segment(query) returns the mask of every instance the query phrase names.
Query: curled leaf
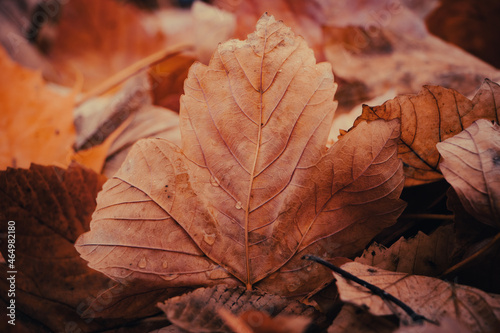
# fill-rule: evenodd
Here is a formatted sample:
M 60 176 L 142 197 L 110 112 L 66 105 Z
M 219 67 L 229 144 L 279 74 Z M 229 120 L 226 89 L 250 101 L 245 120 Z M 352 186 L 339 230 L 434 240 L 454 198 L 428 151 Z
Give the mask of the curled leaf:
M 403 160 L 406 178 L 406 185 L 415 185 L 435 181 L 442 178 L 438 168 L 440 157 L 435 145 L 459 133 L 465 128 L 469 126 L 476 120 L 481 118 L 498 121 L 500 114 L 500 86 L 490 80 L 486 80 L 476 94 L 472 101 L 454 90 L 436 86 L 425 86 L 418 95 L 400 95 L 378 107 L 363 106 L 363 114 L 355 121 L 355 126 L 363 120 L 387 119 L 401 119 L 401 138 L 398 144 L 398 155 Z
M 437 148 L 443 159 L 439 166 L 441 171 L 446 179 L 453 187 L 466 211 L 480 221 L 500 229 L 500 126 L 484 119 L 480 119 L 455 136 L 437 144 Z

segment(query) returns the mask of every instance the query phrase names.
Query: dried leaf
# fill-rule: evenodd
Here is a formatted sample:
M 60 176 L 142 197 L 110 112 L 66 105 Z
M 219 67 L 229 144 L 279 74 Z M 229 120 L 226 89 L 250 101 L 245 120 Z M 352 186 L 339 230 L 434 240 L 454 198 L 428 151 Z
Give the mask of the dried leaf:
M 147 15 L 130 4 L 113 0 L 73 0 L 65 2 L 61 9 L 60 19 L 55 29 L 55 38 L 45 40 L 47 51 L 47 55 L 53 66 L 59 70 L 59 77 L 50 77 L 56 82 L 72 84 L 78 70 L 84 77 L 84 90 L 88 90 L 111 75 L 116 73 L 139 60 L 159 50 L 165 46 L 165 37 L 158 33 L 151 33 L 143 21 Z
M 267 314 L 261 311 L 254 311 L 250 310 L 243 313 L 238 317 L 221 307 L 218 312 L 219 316 L 223 319 L 226 325 L 235 333 L 266 333 L 270 332 L 283 333 L 304 333 L 311 321 L 311 319 L 300 316 L 293 316 L 279 315 L 274 318 L 272 318 Z
M 365 309 L 362 309 L 350 304 L 345 304 L 328 329 L 328 333 L 342 333 L 346 332 L 353 333 L 392 333 L 398 327 L 393 322 L 383 317 L 376 317 Z
M 481 59 L 488 62 L 499 69 L 500 65 L 500 59 L 498 58 L 500 41 L 500 37 L 491 27 L 496 25 L 497 19 L 500 14 L 500 4 L 495 0 L 488 0 L 479 2 L 475 2 L 470 0 L 464 0 L 454 1 L 447 0 L 441 1 L 440 6 L 429 15 L 426 19 L 426 24 L 430 32 L 448 42 L 458 46 Z
M 8 166 L 26 168 L 32 163 L 50 165 L 67 166 L 70 161 L 70 157 L 73 151 L 72 146 L 75 136 L 72 111 L 74 102 L 73 93 L 63 96 L 51 89 L 44 81 L 39 72 L 26 69 L 13 62 L 0 46 L 0 70 L 2 74 L 0 78 L 0 108 L 2 115 L 0 122 L 0 170 L 4 170 Z
M 484 119 L 479 119 L 460 133 L 442 142 L 437 144 L 437 148 L 442 157 L 439 167 L 445 178 L 453 187 L 466 211 L 480 221 L 493 227 L 500 228 L 500 126 Z
M 179 99 L 183 92 L 183 84 L 188 75 L 188 71 L 190 67 L 197 59 L 193 56 L 180 54 L 152 66 L 151 67 L 148 73 L 150 79 L 154 104 L 160 106 L 173 110 L 178 112 L 180 107 Z
M 355 262 L 376 267 L 381 269 L 418 275 L 437 276 L 442 273 L 452 265 L 451 258 L 456 245 L 453 225 L 452 224 L 440 227 L 429 236 L 421 232 L 409 239 L 402 237 L 395 243 L 388 248 L 376 243 L 371 246 L 363 252 L 362 256 L 355 259 Z
M 328 1 L 322 2 L 328 19 L 323 30 L 324 34 L 324 52 L 327 60 L 332 63 L 334 73 L 345 81 L 342 93 L 359 99 L 350 101 L 351 106 L 384 94 L 387 89 L 394 88 L 397 94 L 408 94 L 419 90 L 422 86 L 430 83 L 454 89 L 467 96 L 471 96 L 486 76 L 495 80 L 500 77 L 500 71 L 492 66 L 487 64 L 457 47 L 429 34 L 420 14 L 416 14 L 408 8 L 422 3 L 422 1 L 399 1 L 354 0 L 342 3 Z M 343 96 L 339 96 L 339 103 L 345 107 Z
M 205 64 L 209 62 L 214 51 L 216 51 L 218 44 L 227 40 L 232 37 L 236 28 L 236 19 L 235 15 L 229 12 L 207 4 L 201 1 L 197 1 L 193 3 L 191 10 L 194 22 L 192 30 L 196 47 L 196 54 L 199 61 Z M 210 31 L 209 35 L 206 33 Z
M 190 290 L 185 288 L 170 288 L 166 289 L 162 288 L 154 289 L 138 284 L 117 284 L 105 290 L 102 290 L 95 298 L 89 299 L 89 304 L 84 308 L 82 308 L 82 317 L 87 320 L 91 320 L 95 318 L 116 319 L 124 319 L 128 320 L 149 317 L 161 311 L 155 306 L 158 299 L 165 299 L 185 293 Z
M 230 41 L 220 46 L 209 67 L 199 64 L 194 66 L 186 83 L 186 94 L 182 100 L 181 116 L 182 150 L 164 140 L 144 140 L 135 145 L 119 172 L 105 186 L 99 197 L 90 233 L 82 235 L 76 247 L 92 267 L 120 281 L 140 280 L 154 288 L 243 283 L 282 295 L 300 295 L 313 290 L 331 279 L 328 270 L 303 262 L 300 258 L 304 252 L 310 253 L 351 256 L 362 248 L 381 229 L 393 223 L 404 207 L 404 203 L 398 199 L 403 183 L 401 163 L 396 157 L 397 123 L 381 121 L 362 125 L 327 151 L 325 146 L 335 105 L 333 98 L 335 86 L 328 64 L 316 65 L 311 51 L 282 24 L 265 15 L 248 41 Z
M 7 233 L 7 221 L 15 220 L 16 240 L 14 268 L 2 265 L 0 286 L 2 297 L 6 297 L 8 288 L 7 271 L 16 270 L 16 310 L 27 317 L 38 326 L 57 332 L 65 331 L 71 327 L 85 331 L 101 329 L 112 326 L 114 321 L 105 323 L 98 320 L 87 322 L 79 317 L 87 305 L 88 299 L 109 288 L 114 283 L 102 274 L 88 268 L 85 262 L 79 256 L 73 244 L 79 235 L 88 229 L 91 215 L 95 207 L 95 198 L 105 179 L 101 176 L 76 164 L 72 164 L 68 169 L 33 164 L 29 169 L 9 169 L 0 172 L 0 219 L 4 221 L 0 225 L 2 235 Z M 4 257 L 8 258 L 7 242 L 2 242 L 1 250 Z
M 178 113 L 163 108 L 150 105 L 145 105 L 134 114 L 132 121 L 116 140 L 112 144 L 109 150 L 105 165 L 103 170 L 103 174 L 110 178 L 117 172 L 135 142 L 142 138 L 152 137 L 165 139 L 177 145 L 181 142 L 179 126 L 179 118 Z
M 375 285 L 398 298 L 420 314 L 434 321 L 439 321 L 446 316 L 455 319 L 466 326 L 473 332 L 498 332 L 500 328 L 500 296 L 486 293 L 480 290 L 467 286 L 447 282 L 434 278 L 387 271 L 353 262 L 342 265 L 342 268 L 360 278 Z M 388 307 L 388 303 L 361 286 L 345 279 L 334 273 L 342 300 L 363 307 L 367 307 L 372 314 L 379 315 L 386 315 L 403 311 L 395 306 Z
M 401 119 L 401 138 L 398 145 L 398 153 L 405 166 L 406 185 L 416 185 L 433 181 L 443 178 L 438 169 L 440 156 L 434 145 L 459 133 L 465 128 L 469 126 L 476 120 L 482 118 L 498 121 L 500 114 L 500 85 L 486 79 L 474 97 L 472 101 L 455 91 L 437 86 L 425 86 L 418 95 L 402 95 L 379 106 L 374 107 L 364 106 L 362 115 L 356 121 L 354 126 L 364 120 L 384 119 L 388 120 L 397 118 Z
M 393 333 L 471 333 L 472 331 L 457 321 L 448 317 L 444 317 L 440 322 L 440 325 L 438 326 L 434 324 L 426 322 L 410 326 L 403 326 L 398 329 Z
M 242 287 L 236 288 L 228 288 L 223 285 L 219 285 L 211 288 L 200 288 L 190 293 L 180 296 L 172 298 L 158 305 L 166 314 L 168 319 L 177 326 L 182 328 L 191 332 L 226 332 L 230 331 L 222 319 L 218 314 L 218 310 L 222 308 L 238 316 L 248 311 L 257 310 L 261 313 L 274 317 L 281 315 L 290 315 L 301 316 L 315 319 L 322 318 L 313 308 L 296 301 L 290 301 L 285 298 L 265 293 L 254 291 L 249 291 Z M 254 320 L 266 320 L 262 317 Z

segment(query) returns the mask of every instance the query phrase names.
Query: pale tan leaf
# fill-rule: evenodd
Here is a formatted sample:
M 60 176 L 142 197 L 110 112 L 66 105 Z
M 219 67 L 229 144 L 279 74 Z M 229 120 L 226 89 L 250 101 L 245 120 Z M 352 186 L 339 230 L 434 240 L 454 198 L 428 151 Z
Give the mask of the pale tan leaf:
M 302 38 L 296 37 L 284 24 L 265 14 L 258 23 L 256 32 L 246 41 L 232 40 L 219 46 L 208 67 L 199 63 L 194 65 L 185 84 L 185 94 L 181 100 L 180 124 L 182 137 L 182 149 L 162 139 L 140 141 L 134 146 L 117 174 L 106 183 L 99 197 L 90 232 L 80 238 L 77 248 L 92 267 L 122 282 L 137 280 L 152 288 L 169 287 L 209 286 L 222 283 L 233 285 L 243 284 L 281 295 L 304 295 L 331 280 L 331 274 L 324 268 L 301 261 L 301 256 L 305 253 L 335 256 L 352 256 L 363 248 L 382 229 L 394 223 L 405 206 L 399 198 L 403 185 L 402 165 L 396 156 L 396 141 L 399 135 L 397 122 L 379 121 L 361 125 L 328 150 L 325 146 L 336 104 L 333 100 L 336 85 L 328 63 L 317 64 Z
M 102 173 L 110 178 L 116 173 L 125 159 L 133 144 L 140 139 L 151 137 L 165 139 L 175 144 L 180 144 L 181 140 L 179 125 L 179 114 L 164 108 L 151 105 L 145 105 L 132 116 L 132 121 L 118 137 L 113 142 L 108 151 L 107 158 Z
M 228 288 L 222 284 L 211 288 L 200 288 L 190 293 L 184 295 L 171 298 L 163 303 L 157 304 L 166 314 L 168 319 L 177 326 L 192 332 L 230 332 L 224 321 L 217 312 L 222 308 L 237 316 L 243 315 L 246 311 L 258 310 L 257 315 L 253 320 L 258 321 L 264 321 L 266 316 L 275 317 L 279 315 L 291 315 L 300 316 L 312 319 L 325 319 L 311 307 L 296 301 L 287 300 L 286 298 L 256 291 L 248 291 L 241 287 L 237 288 Z
M 418 275 L 437 276 L 442 273 L 452 265 L 451 257 L 456 246 L 453 224 L 440 227 L 428 236 L 421 231 L 415 236 L 409 239 L 402 237 L 396 242 L 388 248 L 376 243 L 372 245 L 363 252 L 362 256 L 355 259 L 355 262 L 368 265 L 387 270 Z
M 480 221 L 500 229 L 500 127 L 497 123 L 493 124 L 489 120 L 479 119 L 460 133 L 442 142 L 437 144 L 437 149 L 444 159 L 440 162 L 439 167 L 445 178 L 453 187 L 466 211 Z
M 380 288 L 396 297 L 420 314 L 431 320 L 439 321 L 445 317 L 449 317 L 458 321 L 467 327 L 473 332 L 498 332 L 500 328 L 500 300 L 498 295 L 488 294 L 478 289 L 463 285 L 456 284 L 429 277 L 392 272 L 353 262 L 342 265 L 342 268 L 354 275 Z M 391 303 L 385 301 L 373 294 L 367 289 L 334 273 L 341 298 L 345 302 L 368 308 L 371 313 L 377 315 L 387 315 L 395 313 L 402 314 L 402 310 Z

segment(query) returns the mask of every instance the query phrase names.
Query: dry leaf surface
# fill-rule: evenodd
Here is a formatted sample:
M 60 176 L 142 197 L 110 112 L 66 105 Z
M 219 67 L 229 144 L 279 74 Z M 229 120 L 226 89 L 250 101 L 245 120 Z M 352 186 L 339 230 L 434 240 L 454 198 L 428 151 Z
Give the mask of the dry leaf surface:
M 112 321 L 106 323 L 96 320 L 86 322 L 79 316 L 88 304 L 88 299 L 96 296 L 100 291 L 108 289 L 114 283 L 102 274 L 88 268 L 85 261 L 81 259 L 74 247 L 74 242 L 80 234 L 88 230 L 91 216 L 96 204 L 95 198 L 105 179 L 101 176 L 76 164 L 70 165 L 68 169 L 33 164 L 29 169 L 9 169 L 0 172 L 0 218 L 4 221 L 14 220 L 16 229 L 15 266 L 18 272 L 16 276 L 16 308 L 19 313 L 30 318 L 33 322 L 52 331 L 65 331 L 71 327 L 85 331 L 102 329 L 113 325 Z M 2 275 L 0 287 L 2 297 L 6 297 L 9 287 L 7 279 L 7 267 L 2 265 Z M 4 257 L 8 259 L 7 242 L 2 242 L 1 252 Z M 7 223 L 1 222 L 1 234 L 7 234 Z
M 133 116 L 132 121 L 122 133 L 113 142 L 108 151 L 106 161 L 102 173 L 110 178 L 116 173 L 125 159 L 133 144 L 140 139 L 145 138 L 160 138 L 165 139 L 177 145 L 181 143 L 179 125 L 179 114 L 164 108 L 151 105 L 145 105 Z
M 442 157 L 439 167 L 445 178 L 453 187 L 466 211 L 480 221 L 486 224 L 499 228 L 500 224 L 500 127 L 498 123 L 492 124 L 489 120 L 479 119 L 460 133 L 442 142 L 437 144 L 437 148 Z
M 361 257 L 356 258 L 354 262 L 373 266 L 381 269 L 418 275 L 437 276 L 442 273 L 452 265 L 452 255 L 456 245 L 453 224 L 440 227 L 431 234 L 427 235 L 420 231 L 415 237 L 408 239 L 402 237 L 396 242 L 388 248 L 376 243 L 373 244 L 364 251 Z
M 335 86 L 329 64 L 317 64 L 301 38 L 294 38 L 289 28 L 265 15 L 247 41 L 230 41 L 221 45 L 208 67 L 200 64 L 194 66 L 185 85 L 186 93 L 181 102 L 182 150 L 164 140 L 144 140 L 136 144 L 115 177 L 108 181 L 99 197 L 90 232 L 79 238 L 77 249 L 92 267 L 122 281 L 140 279 L 152 285 L 181 286 L 243 283 L 249 287 L 257 283 L 259 288 L 283 295 L 302 294 L 312 290 L 330 279 L 326 270 L 313 267 L 299 259 L 303 253 L 351 255 L 360 250 L 381 229 L 393 223 L 404 207 L 404 203 L 398 199 L 403 183 L 401 163 L 396 157 L 397 123 L 380 121 L 362 125 L 327 151 L 325 146 L 335 106 L 333 99 Z
M 382 105 L 374 107 L 364 106 L 362 115 L 356 120 L 355 125 L 364 120 L 384 119 L 388 120 L 397 118 L 401 119 L 401 138 L 398 144 L 398 153 L 404 164 L 406 178 L 406 185 L 416 185 L 433 181 L 443 178 L 438 168 L 440 157 L 439 153 L 435 146 L 439 142 L 443 141 L 459 133 L 469 126 L 476 120 L 481 118 L 498 121 L 500 116 L 500 85 L 486 79 L 471 101 L 467 98 L 454 90 L 436 86 L 425 86 L 418 95 L 402 95 L 388 101 Z
M 427 30 L 421 14 L 414 12 L 422 10 L 426 12 L 428 8 L 415 8 L 423 3 L 422 1 L 399 1 L 354 0 L 342 3 L 331 1 L 322 1 L 327 19 L 323 30 L 324 36 L 323 46 L 326 59 L 331 62 L 336 76 L 345 80 L 345 84 L 339 90 L 339 94 L 346 95 L 339 98 L 339 103 L 345 107 L 347 101 L 354 105 L 384 94 L 388 89 L 395 89 L 397 94 L 406 94 L 418 91 L 422 86 L 430 83 L 454 89 L 467 96 L 472 96 L 477 87 L 486 76 L 496 80 L 500 75 L 500 71 L 453 45 L 431 35 Z
M 446 316 L 458 321 L 469 328 L 473 332 L 498 332 L 500 328 L 500 299 L 498 295 L 488 294 L 478 289 L 463 285 L 446 282 L 435 278 L 392 272 L 353 262 L 342 265 L 343 269 L 366 281 L 375 285 L 398 298 L 420 314 L 434 321 L 439 321 Z M 341 299 L 345 302 L 351 303 L 362 307 L 366 306 L 373 315 L 388 315 L 397 312 L 402 313 L 401 309 L 387 303 L 378 296 L 374 295 L 367 289 L 343 278 L 334 272 Z
M 324 319 L 314 308 L 305 305 L 297 301 L 291 301 L 283 297 L 256 291 L 249 291 L 242 287 L 234 288 L 229 288 L 223 285 L 219 285 L 211 288 L 200 288 L 190 293 L 184 295 L 171 298 L 163 303 L 157 304 L 165 313 L 170 322 L 183 329 L 196 332 L 230 332 L 231 330 L 225 325 L 225 321 L 219 316 L 218 311 L 222 308 L 237 316 L 242 315 L 248 311 L 256 311 L 262 318 L 252 318 L 255 320 L 265 320 L 267 316 L 274 317 L 281 315 L 289 316 L 294 315 L 319 320 Z

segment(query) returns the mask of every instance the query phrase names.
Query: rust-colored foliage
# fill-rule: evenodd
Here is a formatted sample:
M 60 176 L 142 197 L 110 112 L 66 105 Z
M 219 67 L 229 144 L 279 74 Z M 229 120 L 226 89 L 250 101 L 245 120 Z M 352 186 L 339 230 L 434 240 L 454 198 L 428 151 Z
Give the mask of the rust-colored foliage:
M 107 323 L 97 320 L 86 322 L 79 317 L 88 305 L 88 299 L 96 296 L 99 292 L 107 289 L 114 284 L 110 279 L 88 267 L 75 250 L 74 243 L 79 235 L 89 229 L 90 218 L 96 204 L 95 197 L 106 178 L 76 164 L 72 164 L 66 169 L 50 166 L 33 165 L 28 169 L 9 169 L 0 172 L 0 204 L 1 234 L 7 234 L 7 220 L 15 221 L 15 256 L 14 265 L 16 272 L 16 306 L 18 311 L 51 331 L 65 331 L 69 327 L 78 328 L 85 331 L 101 329 L 113 325 L 112 321 Z M 4 263 L 1 267 L 1 282 L 0 287 L 2 298 L 7 296 L 9 270 Z M 10 258 L 11 251 L 7 251 L 7 242 L 2 242 L 1 252 L 4 258 Z
M 476 120 L 481 118 L 498 121 L 500 116 L 500 86 L 489 80 L 485 81 L 472 100 L 470 100 L 456 91 L 438 86 L 425 86 L 418 95 L 406 95 L 398 96 L 380 106 L 373 107 L 363 106 L 363 113 L 355 122 L 354 126 L 365 120 L 386 119 L 401 119 L 401 137 L 398 143 L 398 154 L 404 164 L 406 178 L 406 185 L 416 185 L 435 181 L 442 178 L 438 168 L 439 162 L 441 158 L 435 145 L 457 134 L 469 126 Z
M 0 41 L 11 57 L 0 48 L 0 134 L 0 307 L 16 300 L 16 331 L 65 332 L 221 332 L 300 332 L 326 329 L 330 332 L 426 332 L 443 333 L 496 332 L 500 330 L 500 296 L 486 292 L 499 292 L 499 161 L 500 71 L 428 33 L 423 22 L 438 0 L 389 2 L 375 0 L 331 1 L 264 0 L 195 2 L 190 8 L 178 8 L 181 1 L 148 1 L 148 11 L 135 7 L 140 1 L 99 0 L 54 2 L 37 0 L 22 2 L 0 1 Z M 324 267 L 301 259 L 306 254 L 319 256 L 386 290 L 432 321 L 419 326 L 398 307 L 335 275 Z M 15 245 L 3 241 L 13 224 L 15 220 Z M 16 268 L 15 297 L 6 291 L 13 288 L 8 270 Z M 340 128 L 349 128 L 363 109 L 352 129 L 333 142 Z M 0 331 L 10 331 L 11 323 L 1 320 Z M 30 68 L 37 68 L 44 76 L 15 64 L 10 58 Z M 371 98 L 371 107 L 352 107 Z M 70 161 L 91 166 L 97 173 Z M 397 95 L 417 92 L 426 83 L 419 95 Z
M 397 122 L 380 121 L 361 125 L 327 151 L 325 146 L 335 107 L 333 99 L 335 86 L 329 64 L 317 64 L 302 38 L 293 36 L 289 28 L 265 14 L 257 24 L 257 31 L 246 41 L 233 40 L 221 45 L 208 66 L 197 64 L 190 71 L 181 105 L 182 150 L 164 140 L 144 140 L 137 143 L 116 175 L 108 181 L 99 197 L 90 232 L 83 235 L 77 243 L 77 249 L 92 267 L 120 281 L 142 280 L 145 285 L 171 287 L 221 284 L 254 286 L 280 295 L 300 295 L 311 291 L 331 279 L 325 269 L 305 263 L 299 259 L 305 253 L 332 256 L 351 256 L 362 249 L 377 232 L 393 223 L 404 207 L 399 195 L 403 185 L 402 166 L 396 156 Z
M 161 33 L 149 33 L 142 21 L 146 15 L 130 4 L 111 0 L 73 0 L 65 2 L 61 9 L 61 16 L 57 25 L 54 39 L 46 42 L 47 56 L 57 71 L 57 76 L 50 78 L 58 82 L 68 84 L 74 84 L 75 79 L 83 75 L 84 81 L 83 90 L 90 89 L 110 76 L 139 60 L 161 49 L 165 44 L 165 38 Z

